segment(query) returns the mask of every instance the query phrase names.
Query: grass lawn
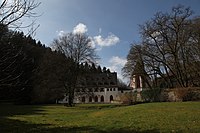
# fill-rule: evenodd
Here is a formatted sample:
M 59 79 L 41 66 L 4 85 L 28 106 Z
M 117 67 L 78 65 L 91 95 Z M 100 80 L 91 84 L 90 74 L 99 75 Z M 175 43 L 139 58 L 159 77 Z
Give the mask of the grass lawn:
M 130 106 L 125 106 L 102 104 L 82 104 L 72 108 L 66 107 L 62 105 L 28 105 L 24 106 L 10 105 L 1 105 L 0 112 L 0 133 L 8 133 L 6 132 L 18 133 L 29 132 L 27 133 L 50 132 L 54 133 L 71 132 L 76 132 L 91 133 L 95 132 L 102 133 L 115 133 L 148 132 L 183 132 L 200 133 L 200 102 L 177 102 L 175 103 L 154 103 L 142 104 Z

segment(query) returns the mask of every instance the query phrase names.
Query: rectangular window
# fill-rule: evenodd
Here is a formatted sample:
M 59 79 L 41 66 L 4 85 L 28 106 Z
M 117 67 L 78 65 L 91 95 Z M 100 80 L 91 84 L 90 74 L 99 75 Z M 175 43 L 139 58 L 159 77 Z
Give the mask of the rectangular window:
M 102 88 L 101 87 L 100 92 L 104 92 L 104 88 Z

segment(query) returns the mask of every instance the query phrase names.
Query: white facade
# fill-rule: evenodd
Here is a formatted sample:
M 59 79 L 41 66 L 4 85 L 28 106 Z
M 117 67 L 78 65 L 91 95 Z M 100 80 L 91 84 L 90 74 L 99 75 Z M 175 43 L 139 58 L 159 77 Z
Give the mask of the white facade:
M 110 103 L 114 101 L 119 101 L 119 97 L 121 93 L 122 92 L 117 90 L 119 89 L 115 87 L 113 88 L 102 88 L 99 90 L 95 92 L 93 92 L 90 94 L 83 94 L 79 95 L 78 93 L 75 94 L 74 103 Z
M 79 80 L 78 85 L 75 92 L 74 97 L 74 103 L 109 103 L 120 102 L 120 96 L 124 94 L 122 93 L 133 91 L 131 90 L 124 90 L 122 91 L 118 89 L 117 80 L 117 73 L 115 72 L 111 73 L 107 73 L 89 74 L 84 77 L 81 77 Z M 58 102 L 60 103 L 68 103 L 68 98 L 66 97 L 61 101 Z

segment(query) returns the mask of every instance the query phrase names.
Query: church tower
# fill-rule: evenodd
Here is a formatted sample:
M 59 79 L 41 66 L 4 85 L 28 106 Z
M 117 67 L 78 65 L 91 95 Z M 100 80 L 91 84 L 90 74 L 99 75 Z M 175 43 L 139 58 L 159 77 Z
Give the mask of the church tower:
M 147 73 L 146 73 L 142 64 L 143 63 L 137 62 L 136 63 L 135 68 L 133 72 L 132 71 L 132 75 L 130 81 L 130 86 L 134 91 L 141 92 L 142 90 L 143 89 L 147 87 L 147 85 L 145 81 L 145 79 L 148 79 Z

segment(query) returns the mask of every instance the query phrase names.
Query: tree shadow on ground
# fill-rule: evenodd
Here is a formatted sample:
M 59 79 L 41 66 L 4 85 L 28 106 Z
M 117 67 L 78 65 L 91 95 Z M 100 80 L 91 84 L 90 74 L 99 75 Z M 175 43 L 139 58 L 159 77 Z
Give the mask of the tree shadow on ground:
M 0 117 L 7 117 L 17 115 L 21 115 L 36 114 L 42 114 L 42 111 L 45 111 L 41 109 L 41 106 L 35 105 L 36 106 L 32 105 L 23 105 L 17 106 L 19 105 L 5 104 L 0 104 Z
M 26 132 L 27 129 L 31 130 L 37 128 L 38 125 L 32 124 L 28 124 L 25 122 L 17 120 L 10 119 L 9 117 L 11 117 L 17 115 L 24 115 L 43 114 L 41 113 L 45 110 L 41 110 L 41 106 L 27 105 L 19 105 L 21 106 L 10 104 L 0 104 L 0 133 L 17 133 Z M 41 125 L 44 126 L 48 126 L 46 125 Z
M 92 127 L 88 126 L 82 127 L 69 127 L 71 128 L 65 127 L 53 127 L 52 129 L 50 124 L 31 124 L 23 121 L 7 119 L 2 119 L 4 120 L 0 120 L 0 132 L 3 133 L 79 133 L 83 132 L 92 133 L 150 133 L 148 132 L 154 133 L 158 133 L 159 131 L 155 129 L 151 130 L 142 131 L 125 129 L 105 130 L 107 131 L 103 130 L 102 130 L 97 127 Z
M 150 133 L 148 132 L 153 133 L 159 133 L 159 131 L 157 130 L 140 131 L 126 129 L 122 129 L 108 130 L 102 130 L 97 128 L 99 127 L 91 127 L 88 126 L 84 127 L 78 127 L 64 128 L 66 127 L 59 128 L 61 127 L 57 128 L 54 128 L 49 130 L 49 132 L 55 133 L 53 132 L 61 133 L 59 132 L 64 133 L 77 133 L 81 132 L 94 133 Z
M 9 118 L 15 115 L 26 115 L 43 114 L 44 112 L 45 111 L 41 109 L 40 106 L 27 105 L 23 106 L 11 105 L 0 105 L 1 106 L 0 111 L 0 133 L 45 133 L 78 133 L 80 132 L 97 133 L 141 133 L 151 132 L 152 133 L 157 133 L 160 131 L 156 129 L 145 131 L 136 130 L 124 129 L 108 129 L 110 130 L 101 129 L 98 127 L 91 126 L 75 127 L 55 127 L 55 125 L 47 124 L 37 124 L 29 123 L 25 121 L 22 121 Z

